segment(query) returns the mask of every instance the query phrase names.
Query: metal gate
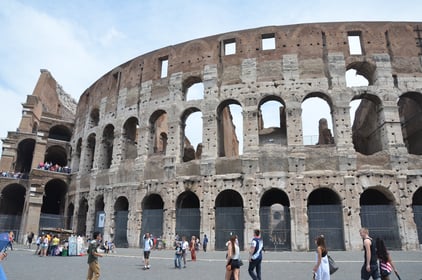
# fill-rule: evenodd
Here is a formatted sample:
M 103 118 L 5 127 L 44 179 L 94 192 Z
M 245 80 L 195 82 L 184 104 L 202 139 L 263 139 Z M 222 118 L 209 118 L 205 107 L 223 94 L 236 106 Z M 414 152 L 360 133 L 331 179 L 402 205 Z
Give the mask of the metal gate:
M 11 215 L 1 214 L 0 217 L 0 232 L 8 232 L 12 231 L 16 234 L 15 235 L 16 240 L 19 236 L 20 229 L 21 217 L 20 215 Z
M 243 211 L 242 207 L 216 207 L 216 227 L 215 234 L 216 238 L 215 249 L 218 250 L 225 250 L 226 248 L 225 244 L 229 239 L 231 235 L 236 234 L 240 245 L 240 249 L 243 250 L 244 238 L 244 218 Z
M 280 205 L 280 208 L 268 207 L 260 207 L 260 214 L 261 234 L 264 244 L 265 249 L 271 251 L 276 251 L 291 250 L 291 227 L 290 225 L 291 221 L 289 207 Z
M 143 247 L 143 236 L 147 231 L 155 236 L 161 236 L 163 232 L 163 209 L 144 209 L 142 215 L 142 221 L 140 237 L 140 247 Z
M 380 238 L 384 240 L 386 246 L 390 249 L 401 250 L 401 242 L 398 230 L 398 225 L 395 207 L 392 205 L 362 205 L 361 208 L 361 214 L 360 212 L 362 226 L 369 229 L 369 235 L 373 238 Z
M 345 250 L 344 239 L 343 219 L 342 212 L 342 206 L 339 204 L 328 204 L 324 205 L 308 205 L 309 241 L 309 250 L 316 249 L 315 238 L 320 235 L 324 235 L 326 241 L 326 245 L 329 250 Z
M 200 231 L 200 212 L 199 208 L 176 208 L 176 233 L 180 236 L 186 236 L 188 241 L 192 235 L 199 237 Z
M 114 238 L 114 242 L 116 247 L 124 248 L 128 248 L 127 233 L 128 212 L 129 211 L 116 211 L 115 214 L 115 228 L 114 232 L 115 232 Z
M 422 244 L 422 205 L 413 205 L 414 218 L 415 224 L 416 222 L 418 236 L 419 244 Z
M 61 215 L 40 213 L 42 214 L 40 216 L 39 228 L 64 228 L 65 226 L 65 217 Z

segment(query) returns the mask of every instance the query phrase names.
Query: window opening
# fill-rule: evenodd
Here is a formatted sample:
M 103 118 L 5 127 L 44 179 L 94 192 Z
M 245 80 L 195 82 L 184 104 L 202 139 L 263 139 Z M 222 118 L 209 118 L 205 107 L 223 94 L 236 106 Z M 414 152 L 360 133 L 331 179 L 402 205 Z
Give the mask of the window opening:
M 166 78 L 168 75 L 168 58 L 166 57 L 160 59 L 161 65 L 161 74 L 160 78 Z
M 227 55 L 231 55 L 236 54 L 236 41 L 233 39 L 229 40 L 224 41 L 224 54 Z
M 332 137 L 332 119 L 330 107 L 326 101 L 319 97 L 312 97 L 306 99 L 302 104 L 302 120 L 303 142 L 304 145 L 311 145 L 332 144 L 328 143 L 321 142 L 320 136 L 325 136 L 324 139 L 330 143 L 330 139 L 334 144 Z M 321 131 L 324 135 L 320 134 Z
M 262 35 L 262 50 L 272 50 L 276 48 L 275 39 L 275 35 L 273 34 L 266 34 Z
M 348 35 L 348 39 L 349 49 L 350 55 L 362 55 L 362 49 L 360 32 L 350 32 Z
M 186 119 L 185 124 L 183 144 L 183 161 L 186 162 L 192 160 L 201 158 L 202 150 L 202 133 L 203 129 L 202 116 L 202 112 L 199 111 L 191 113 Z
M 186 101 L 195 100 L 202 100 L 204 97 L 204 87 L 203 83 L 196 83 L 194 84 L 188 88 L 186 95 Z

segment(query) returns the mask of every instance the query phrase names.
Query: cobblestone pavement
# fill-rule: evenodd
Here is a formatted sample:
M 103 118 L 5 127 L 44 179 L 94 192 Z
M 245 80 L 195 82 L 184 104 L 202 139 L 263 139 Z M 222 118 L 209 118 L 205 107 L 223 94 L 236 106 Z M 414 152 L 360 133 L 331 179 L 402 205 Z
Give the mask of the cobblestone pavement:
M 186 269 L 175 269 L 173 262 L 174 251 L 170 250 L 152 251 L 151 256 L 151 269 L 143 270 L 141 254 L 141 249 L 117 249 L 116 253 L 107 255 L 100 259 L 101 273 L 101 280 L 137 280 L 141 279 L 156 280 L 166 279 L 177 280 L 199 279 L 204 280 L 224 279 L 224 260 L 225 252 L 198 252 L 196 262 L 188 261 Z M 8 251 L 8 257 L 2 264 L 9 280 L 21 280 L 25 279 L 40 280 L 60 279 L 67 280 L 77 280 L 86 279 L 87 265 L 87 256 L 59 257 L 41 257 L 34 255 L 34 251 L 19 246 L 13 251 Z M 265 252 L 262 267 L 262 278 L 266 280 L 278 279 L 289 280 L 312 279 L 311 271 L 314 264 L 315 252 Z M 408 252 L 398 251 L 391 252 L 402 280 L 422 280 L 422 251 L 412 251 Z M 331 278 L 345 280 L 360 279 L 360 270 L 363 260 L 363 252 L 331 252 L 330 254 L 336 261 L 340 268 Z M 250 279 L 247 269 L 246 252 L 241 252 L 245 265 L 241 267 L 241 280 Z M 397 279 L 393 275 L 390 280 Z

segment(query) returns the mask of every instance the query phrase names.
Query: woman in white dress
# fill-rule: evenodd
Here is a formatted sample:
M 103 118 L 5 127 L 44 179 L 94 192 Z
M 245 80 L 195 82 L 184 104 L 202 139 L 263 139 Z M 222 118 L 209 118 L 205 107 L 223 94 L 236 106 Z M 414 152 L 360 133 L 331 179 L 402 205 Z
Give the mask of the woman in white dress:
M 315 280 L 330 280 L 329 265 L 328 258 L 327 254 L 328 254 L 325 243 L 325 239 L 323 235 L 319 235 L 315 240 L 316 246 L 317 244 L 316 255 L 316 264 L 313 269 L 314 277 Z

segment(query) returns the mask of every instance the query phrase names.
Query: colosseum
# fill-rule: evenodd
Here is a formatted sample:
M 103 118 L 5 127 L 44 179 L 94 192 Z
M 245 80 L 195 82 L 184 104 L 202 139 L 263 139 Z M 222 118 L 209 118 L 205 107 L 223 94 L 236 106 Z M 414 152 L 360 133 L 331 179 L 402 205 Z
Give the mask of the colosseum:
M 303 251 L 313 249 L 315 235 L 324 234 L 331 250 L 359 250 L 363 246 L 357 229 L 368 226 L 371 236 L 383 238 L 390 249 L 407 250 L 421 249 L 422 235 L 422 22 L 335 22 L 263 27 L 214 35 L 162 48 L 139 56 L 112 69 L 84 91 L 77 104 L 63 89 L 48 70 L 42 70 L 33 92 L 24 103 L 19 127 L 4 138 L 1 165 L 0 230 L 14 232 L 22 242 L 27 232 L 39 233 L 45 227 L 67 228 L 80 235 L 89 235 L 96 230 L 102 231 L 106 240 L 113 239 L 117 247 L 139 247 L 142 234 L 148 231 L 169 243 L 178 235 L 208 235 L 210 250 L 223 250 L 229 234 L 237 234 L 243 249 L 247 247 L 255 228 L 261 228 L 266 250 Z M 303 104 L 310 99 L 317 99 L 328 105 L 330 118 L 314 119 L 319 135 L 314 142 L 307 142 L 303 130 Z M 351 69 L 368 83 L 350 87 L 345 76 Z M 275 124 L 268 125 L 263 110 L 271 111 Z M 241 125 L 234 123 L 234 113 L 241 115 Z M 351 118 L 352 105 L 356 100 L 359 105 Z M 197 141 L 187 134 L 188 127 L 196 134 Z

